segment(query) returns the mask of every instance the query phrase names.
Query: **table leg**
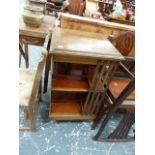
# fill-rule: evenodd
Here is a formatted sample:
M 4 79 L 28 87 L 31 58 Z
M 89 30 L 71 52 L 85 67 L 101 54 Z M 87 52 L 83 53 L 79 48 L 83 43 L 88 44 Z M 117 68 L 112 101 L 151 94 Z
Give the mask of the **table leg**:
M 49 72 L 51 64 L 51 57 L 52 56 L 48 55 L 46 60 L 45 71 L 44 84 L 44 93 L 48 92 L 47 91 L 48 81 Z
M 25 62 L 26 68 L 29 68 L 29 57 L 28 48 L 28 44 L 25 43 L 24 45 L 25 49 Z

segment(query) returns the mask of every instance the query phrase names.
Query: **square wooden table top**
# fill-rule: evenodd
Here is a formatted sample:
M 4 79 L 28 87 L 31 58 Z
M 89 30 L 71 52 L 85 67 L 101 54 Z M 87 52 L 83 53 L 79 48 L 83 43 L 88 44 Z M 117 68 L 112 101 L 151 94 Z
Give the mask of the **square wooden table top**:
M 62 56 L 67 57 L 65 56 L 74 57 L 82 57 L 94 59 L 99 60 L 115 60 L 120 61 L 125 59 L 107 38 L 105 38 L 103 34 L 88 32 L 76 30 L 66 29 L 64 29 L 57 27 L 53 30 L 51 45 L 50 50 L 50 54 L 57 56 Z
M 22 35 L 28 36 L 41 38 L 45 38 L 48 32 L 48 31 L 50 28 L 53 29 L 55 21 L 55 17 L 46 15 L 45 14 L 42 24 L 38 27 L 37 28 L 28 26 L 24 23 L 23 18 L 24 17 L 20 16 L 19 21 L 19 34 Z

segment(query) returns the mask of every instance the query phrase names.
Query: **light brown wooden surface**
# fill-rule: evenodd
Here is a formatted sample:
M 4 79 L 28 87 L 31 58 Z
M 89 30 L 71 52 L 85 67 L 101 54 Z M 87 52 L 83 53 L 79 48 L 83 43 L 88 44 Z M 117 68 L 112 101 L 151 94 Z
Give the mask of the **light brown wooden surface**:
M 34 37 L 41 38 L 45 38 L 50 28 L 51 30 L 54 27 L 55 17 L 51 16 L 45 15 L 43 21 L 43 22 L 40 27 L 37 28 L 28 26 L 24 23 L 22 16 L 19 17 L 19 34 L 22 35 Z
M 20 106 L 29 106 L 29 101 L 32 91 L 31 93 L 33 85 L 36 73 L 36 71 L 35 70 L 25 69 L 20 69 L 19 74 L 20 79 L 19 84 L 19 94 Z
M 88 82 L 85 80 L 81 78 L 83 77 L 77 76 L 70 76 L 60 75 L 56 75 L 53 77 L 52 86 L 52 90 L 55 91 L 74 91 L 87 92 L 89 88 Z
M 53 102 L 50 110 L 51 110 L 50 116 L 49 117 L 54 120 L 93 120 L 95 117 L 95 115 L 81 115 L 82 110 L 81 107 L 80 103 L 79 103 L 76 101 L 68 101 L 67 103 L 63 102 L 55 103 Z
M 81 31 L 75 30 L 66 29 L 58 28 L 59 27 L 55 28 L 53 32 L 51 45 L 50 50 L 50 54 L 54 55 L 55 56 L 61 56 L 66 57 L 64 56 L 82 57 L 95 59 L 100 60 L 124 60 L 124 58 L 118 51 L 110 42 L 107 38 L 106 40 L 102 34 Z
M 106 37 L 108 37 L 110 35 L 117 35 L 121 33 L 123 31 L 135 31 L 135 27 L 133 26 L 122 24 L 106 21 L 100 20 L 84 17 L 73 15 L 63 13 L 61 16 L 60 21 L 60 25 L 62 28 L 66 28 L 80 30 L 91 32 L 95 32 L 100 33 Z

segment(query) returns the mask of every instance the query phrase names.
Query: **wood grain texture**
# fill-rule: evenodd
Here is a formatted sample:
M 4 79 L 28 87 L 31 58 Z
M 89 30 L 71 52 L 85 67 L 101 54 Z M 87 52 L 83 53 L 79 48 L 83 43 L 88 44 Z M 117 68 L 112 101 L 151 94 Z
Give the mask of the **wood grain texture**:
M 50 110 L 51 112 L 49 117 L 54 120 L 93 120 L 95 117 L 95 115 L 81 115 L 81 110 L 82 112 L 81 105 L 76 101 L 73 102 L 69 101 L 68 102 L 64 102 L 54 103 L 54 102 L 50 105 L 52 105 Z
M 134 52 L 135 46 L 135 33 L 133 32 L 127 31 L 129 32 L 124 32 L 117 36 L 112 39 L 112 42 L 113 44 L 119 51 L 123 56 L 130 56 L 134 57 L 135 55 L 135 50 Z
M 32 92 L 31 92 L 33 85 L 36 73 L 36 71 L 35 70 L 27 69 L 20 69 L 19 72 L 20 81 L 19 82 L 19 94 L 20 106 L 28 106 L 29 104 L 29 100 Z
M 73 29 L 84 30 L 90 32 L 96 32 L 106 34 L 108 35 L 113 34 L 118 34 L 123 31 L 135 31 L 135 27 L 133 26 L 117 23 L 106 21 L 98 20 L 90 18 L 84 17 L 73 15 L 62 13 L 60 20 L 60 26 L 63 28 L 68 28 Z
M 116 60 L 121 61 L 119 60 L 124 60 L 123 56 L 119 53 L 117 49 L 111 44 L 109 40 L 104 38 L 102 34 L 95 33 L 89 32 L 80 31 L 76 30 L 64 29 L 56 27 L 53 32 L 51 46 L 50 50 L 50 54 L 58 56 L 62 56 L 85 57 L 99 60 L 103 60 L 107 59 L 111 60 Z
M 59 75 L 55 75 L 53 76 L 52 87 L 53 92 L 54 90 L 57 91 L 74 91 L 87 92 L 89 88 L 88 81 L 87 83 L 86 79 L 82 79 L 82 77 L 74 76 Z

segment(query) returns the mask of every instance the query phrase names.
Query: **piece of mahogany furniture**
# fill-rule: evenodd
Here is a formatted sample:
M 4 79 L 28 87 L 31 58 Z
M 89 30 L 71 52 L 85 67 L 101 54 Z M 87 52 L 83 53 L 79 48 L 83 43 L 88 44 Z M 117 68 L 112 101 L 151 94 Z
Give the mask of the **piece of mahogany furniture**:
M 29 66 L 29 58 L 28 45 L 32 45 L 43 46 L 43 44 L 45 40 L 45 38 L 50 28 L 52 30 L 54 26 L 55 19 L 56 18 L 51 16 L 45 15 L 44 20 L 43 18 L 43 22 L 40 27 L 36 28 L 28 26 L 24 23 L 22 16 L 20 16 L 19 21 L 19 40 L 20 44 L 24 47 L 25 59 L 26 60 L 25 62 L 27 69 Z
M 69 29 L 78 30 L 89 32 L 94 32 L 102 34 L 105 37 L 103 38 L 107 38 L 111 35 L 115 36 L 118 35 L 123 32 L 130 31 L 134 32 L 135 31 L 135 27 L 133 26 L 126 25 L 115 23 L 105 21 L 101 21 L 94 19 L 92 19 L 75 15 L 68 14 L 62 13 L 60 19 L 60 27 L 63 28 Z M 44 92 L 48 91 L 47 90 L 48 79 L 48 75 L 46 75 L 44 86 Z
M 36 116 L 39 103 L 39 101 L 41 98 L 41 81 L 42 74 L 46 60 L 47 54 L 47 49 L 48 43 L 50 39 L 51 33 L 50 35 L 50 31 L 45 40 L 42 52 L 42 57 L 38 64 L 37 70 L 29 69 L 20 69 L 19 72 L 20 77 L 19 86 L 19 93 L 20 99 L 19 106 L 23 108 L 24 108 L 25 114 L 25 118 L 30 120 L 31 122 L 31 126 L 29 127 L 24 127 L 20 125 L 20 130 L 35 130 L 36 128 Z
M 79 15 L 79 16 L 83 15 L 84 10 L 85 6 L 85 0 L 69 0 L 69 4 L 68 9 L 69 13 L 72 14 Z
M 109 82 L 117 67 L 119 62 L 124 60 L 124 58 L 112 44 L 109 40 L 104 38 L 102 34 L 75 30 L 65 29 L 60 28 L 56 27 L 53 31 L 50 49 L 49 54 L 51 57 L 51 70 L 52 74 L 51 87 L 51 101 L 49 117 L 54 120 L 93 120 L 100 109 L 101 103 L 105 96 L 107 89 L 109 85 Z
M 111 38 L 109 37 L 110 40 L 113 44 L 125 58 L 127 60 L 123 62 L 123 65 L 125 65 L 129 71 L 134 72 L 135 62 L 135 33 L 130 31 L 126 32 L 124 32 L 119 35 L 116 36 Z M 124 73 L 123 75 L 124 71 L 122 73 L 121 69 L 122 71 L 122 67 L 120 64 L 119 68 L 115 74 L 115 77 L 120 77 L 124 78 L 127 76 L 125 75 Z
M 128 25 L 117 23 L 106 21 L 99 20 L 85 17 L 74 15 L 62 13 L 61 15 L 60 22 L 60 27 L 65 28 L 77 30 L 80 30 L 89 32 L 93 32 L 100 33 L 106 37 L 108 38 L 109 35 L 113 35 L 116 36 L 122 33 L 123 32 L 130 31 L 134 32 L 135 31 L 135 27 L 130 25 Z
M 61 17 L 60 18 L 60 27 L 63 28 L 74 30 L 86 31 L 87 32 L 93 32 L 102 34 L 104 38 L 108 38 L 111 35 L 115 36 L 123 32 L 130 31 L 134 32 L 135 30 L 136 29 L 132 26 L 126 25 L 115 23 L 113 23 L 105 21 L 101 21 L 94 19 L 92 19 L 75 15 L 68 14 L 62 13 Z M 47 91 L 48 77 L 48 71 L 47 71 L 45 76 L 44 91 L 45 92 Z
M 110 82 L 109 88 L 109 92 L 110 90 L 112 92 L 110 96 L 113 98 L 114 98 L 118 97 L 125 87 L 130 83 L 130 79 L 133 78 L 135 65 L 135 61 L 134 57 L 135 51 L 134 53 L 135 40 L 135 36 L 134 32 L 125 32 L 113 38 L 109 38 L 113 44 L 119 51 L 124 57 L 126 61 L 119 63 L 119 65 L 113 77 Z M 95 128 L 97 124 L 98 124 L 101 119 L 101 117 L 104 112 L 104 109 L 103 112 L 100 112 L 94 121 L 93 128 Z M 135 98 L 135 92 L 133 91 L 128 97 L 129 100 L 134 100 Z M 115 97 L 112 97 L 113 96 Z
M 130 82 L 121 93 L 117 98 L 115 98 L 111 99 L 112 103 L 106 115 L 105 116 L 100 128 L 99 129 L 97 133 L 94 138 L 96 140 L 101 141 L 114 142 L 118 142 L 134 140 L 135 136 L 133 138 L 129 138 L 128 140 L 128 134 L 131 127 L 134 124 L 135 120 L 135 111 L 133 106 L 130 106 L 130 108 L 126 108 L 124 117 L 123 118 L 113 132 L 107 137 L 102 137 L 102 133 L 103 133 L 106 126 L 110 119 L 120 107 L 124 100 L 134 91 L 135 87 L 135 78 L 132 78 Z

